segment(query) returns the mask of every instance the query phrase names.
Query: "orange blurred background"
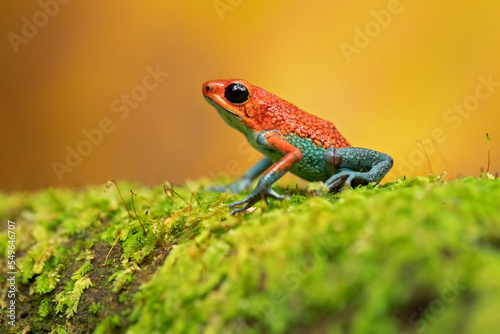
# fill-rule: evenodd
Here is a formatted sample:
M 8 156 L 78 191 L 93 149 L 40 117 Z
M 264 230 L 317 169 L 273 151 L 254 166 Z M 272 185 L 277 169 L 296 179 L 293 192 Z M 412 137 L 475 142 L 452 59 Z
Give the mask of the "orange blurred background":
M 35 189 L 50 186 L 76 186 L 122 179 L 157 184 L 167 180 L 175 183 L 221 173 L 236 177 L 260 157 L 251 149 L 242 135 L 226 125 L 202 97 L 201 86 L 206 80 L 224 78 L 243 78 L 295 104 L 306 111 L 332 121 L 353 145 L 378 150 L 392 155 L 396 163 L 384 182 L 402 175 L 412 176 L 447 171 L 449 180 L 466 175 L 478 176 L 481 168 L 486 168 L 488 146 L 485 133 L 491 134 L 491 173 L 499 172 L 500 166 L 500 2 L 375 1 L 255 1 L 233 0 L 179 1 L 87 1 L 45 0 L 24 2 L 2 1 L 0 15 L 1 98 L 0 149 L 2 159 L 0 189 L 6 191 Z M 425 147 L 431 163 L 426 160 L 421 144 Z

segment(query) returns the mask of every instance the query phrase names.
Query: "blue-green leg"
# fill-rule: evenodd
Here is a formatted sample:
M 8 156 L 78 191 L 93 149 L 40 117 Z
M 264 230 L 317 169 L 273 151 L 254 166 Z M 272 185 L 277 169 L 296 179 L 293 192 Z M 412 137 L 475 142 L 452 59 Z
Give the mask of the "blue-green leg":
M 344 148 L 330 148 L 325 152 L 324 157 L 327 168 L 331 168 L 334 174 L 324 183 L 331 190 L 335 188 L 342 187 L 346 184 L 351 187 L 355 187 L 359 185 L 366 185 L 370 183 L 378 184 L 392 167 L 393 161 L 389 155 L 368 149 L 357 147 L 348 147 Z
M 281 200 L 285 197 L 278 194 L 271 187 L 274 182 L 275 182 L 287 172 L 291 169 L 291 167 L 302 159 L 302 152 L 296 147 L 292 145 L 283 139 L 280 134 L 274 131 L 263 131 L 258 137 L 257 142 L 265 148 L 275 150 L 283 153 L 284 155 L 281 159 L 270 167 L 262 176 L 259 180 L 255 188 L 244 200 L 233 203 L 229 205 L 229 208 L 234 209 L 231 213 L 232 216 L 236 213 L 245 211 L 261 199 L 264 199 L 268 203 L 268 197 Z
M 213 191 L 224 192 L 229 189 L 233 193 L 238 193 L 245 190 L 249 189 L 251 186 L 253 181 L 273 164 L 272 160 L 266 157 L 261 160 L 253 166 L 248 170 L 246 172 L 242 177 L 233 183 L 229 185 L 223 186 L 212 186 L 208 188 L 209 191 Z

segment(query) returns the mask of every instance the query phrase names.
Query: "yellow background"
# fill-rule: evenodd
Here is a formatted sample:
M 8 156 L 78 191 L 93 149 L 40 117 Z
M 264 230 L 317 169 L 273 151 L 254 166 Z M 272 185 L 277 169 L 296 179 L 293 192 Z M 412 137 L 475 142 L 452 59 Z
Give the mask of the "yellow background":
M 500 1 L 305 1 L 206 0 L 202 1 L 72 1 L 55 6 L 55 0 L 23 1 L 5 0 L 0 6 L 1 108 L 1 190 L 34 189 L 47 186 L 76 186 L 116 179 L 136 180 L 156 184 L 166 180 L 177 182 L 224 172 L 235 177 L 260 158 L 247 145 L 243 136 L 227 126 L 201 96 L 201 86 L 204 81 L 222 78 L 243 78 L 295 104 L 306 111 L 332 121 L 353 145 L 378 150 L 392 155 L 396 163 L 385 181 L 393 180 L 400 175 L 427 175 L 431 170 L 416 140 L 426 143 L 433 173 L 448 171 L 448 179 L 469 175 L 477 176 L 487 163 L 486 131 L 491 135 L 491 173 L 500 170 L 500 86 L 496 86 L 469 114 L 446 121 L 447 110 L 466 101 L 473 102 L 481 77 L 500 83 Z M 113 127 L 74 168 L 57 177 L 53 163 L 66 164 L 67 148 L 76 149 L 86 138 L 82 131 L 98 128 L 103 119 L 111 120 Z M 149 68 L 157 68 L 169 74 L 122 120 L 112 107 L 113 102 L 142 85 Z M 36 34 L 17 46 L 11 40 L 14 35 L 21 36 L 26 20 L 33 23 L 35 18 L 40 26 Z M 40 12 L 42 3 L 51 8 L 53 18 Z M 358 51 L 347 56 L 341 47 L 348 44 Z M 356 35 L 367 29 L 371 36 L 363 38 Z M 439 131 L 439 140 L 431 141 L 432 132 Z M 397 8 L 390 18 L 386 15 L 390 8 Z M 377 16 L 386 20 L 383 25 L 376 21 Z M 478 89 L 483 95 L 488 91 L 483 87 Z

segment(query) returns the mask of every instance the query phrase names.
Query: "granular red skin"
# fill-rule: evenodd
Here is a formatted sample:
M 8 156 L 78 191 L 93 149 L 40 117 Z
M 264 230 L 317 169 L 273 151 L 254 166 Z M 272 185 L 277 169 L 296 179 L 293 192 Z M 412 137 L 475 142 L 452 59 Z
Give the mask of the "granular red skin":
M 338 148 L 351 146 L 332 123 L 310 114 L 298 108 L 292 104 L 261 88 L 253 85 L 243 80 L 215 80 L 207 82 L 203 85 L 203 94 L 223 108 L 240 116 L 243 123 L 248 127 L 259 132 L 265 130 L 278 130 L 284 138 L 289 134 L 295 134 L 302 138 L 310 138 L 316 145 L 324 148 L 333 147 Z M 237 83 L 237 82 L 245 86 L 249 91 L 250 95 L 247 101 L 241 104 L 235 104 L 231 103 L 224 98 L 225 87 L 232 83 Z

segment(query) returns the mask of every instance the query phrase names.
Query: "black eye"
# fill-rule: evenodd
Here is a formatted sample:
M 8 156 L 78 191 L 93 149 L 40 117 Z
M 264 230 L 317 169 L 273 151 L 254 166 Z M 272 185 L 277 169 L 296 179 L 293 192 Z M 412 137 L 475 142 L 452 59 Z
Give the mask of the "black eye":
M 247 101 L 249 96 L 249 92 L 245 86 L 239 83 L 234 83 L 229 85 L 228 85 L 225 90 L 225 94 L 224 95 L 227 100 L 232 103 L 240 104 Z

